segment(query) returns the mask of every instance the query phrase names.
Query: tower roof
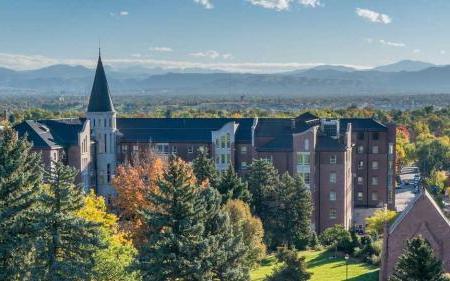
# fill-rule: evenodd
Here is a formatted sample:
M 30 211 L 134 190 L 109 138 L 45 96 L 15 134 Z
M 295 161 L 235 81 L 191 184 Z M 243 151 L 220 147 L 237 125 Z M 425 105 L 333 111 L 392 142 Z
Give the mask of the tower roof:
M 108 83 L 106 77 L 100 54 L 99 55 L 98 62 L 92 89 L 90 96 L 88 107 L 88 112 L 110 112 L 114 111 L 114 107 L 110 95 Z

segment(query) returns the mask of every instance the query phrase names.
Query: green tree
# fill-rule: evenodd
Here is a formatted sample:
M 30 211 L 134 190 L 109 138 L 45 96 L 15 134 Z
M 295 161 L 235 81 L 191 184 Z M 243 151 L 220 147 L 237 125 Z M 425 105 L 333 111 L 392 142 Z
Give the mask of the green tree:
M 313 274 L 307 272 L 306 268 L 305 257 L 298 257 L 296 251 L 283 248 L 277 255 L 277 259 L 284 264 L 275 270 L 273 274 L 265 279 L 265 281 L 300 281 L 309 280 Z
M 382 235 L 386 223 L 388 224 L 394 220 L 398 214 L 394 211 L 385 209 L 386 210 L 378 210 L 374 212 L 372 216 L 366 218 L 367 232 L 377 236 Z
M 271 163 L 265 160 L 259 159 L 261 160 L 256 160 L 250 165 L 249 170 L 247 177 L 248 186 L 252 196 L 252 207 L 256 215 L 262 219 L 264 225 L 266 214 L 270 212 L 271 206 L 271 202 L 275 201 L 275 192 L 279 184 L 279 177 L 277 171 Z
M 107 207 L 103 197 L 96 196 L 92 190 L 84 199 L 84 207 L 77 212 L 77 216 L 91 222 L 99 224 L 101 239 L 106 248 L 102 248 L 96 251 L 94 255 L 95 265 L 93 269 L 93 279 L 96 281 L 134 281 L 139 280 L 139 273 L 130 269 L 137 255 L 137 251 L 126 233 L 122 232 L 119 228 L 118 219 L 116 215 L 107 212 Z
M 423 281 L 441 281 L 448 280 L 444 275 L 442 263 L 434 254 L 429 242 L 420 236 L 417 236 L 407 241 L 407 245 L 403 253 L 399 258 L 394 269 L 394 272 L 389 279 L 391 281 L 408 281 L 412 280 Z
M 248 270 L 242 260 L 246 255 L 246 248 L 240 235 L 234 232 L 228 214 L 221 211 L 221 196 L 214 188 L 197 186 L 190 166 L 178 159 L 171 159 L 164 175 L 158 182 L 159 191 L 148 194 L 149 201 L 160 208 L 143 210 L 144 222 L 153 227 L 147 234 L 147 242 L 142 248 L 139 261 L 142 274 L 145 280 L 207 280 L 215 279 L 222 280 L 248 280 Z
M 225 203 L 230 200 L 236 199 L 241 200 L 245 202 L 249 202 L 251 197 L 248 187 L 247 183 L 242 180 L 235 172 L 231 164 L 228 169 L 220 178 L 220 180 L 217 186 L 218 191 L 222 194 L 222 202 Z
M 100 233 L 98 224 L 91 222 L 79 217 L 77 214 L 83 207 L 84 197 L 81 189 L 74 184 L 74 180 L 77 172 L 74 168 L 66 166 L 60 162 L 54 162 L 51 169 L 47 173 L 46 181 L 49 183 L 45 187 L 45 193 L 42 198 L 42 203 L 45 207 L 45 211 L 39 219 L 44 226 L 38 242 L 38 269 L 36 272 L 39 280 L 53 280 L 57 281 L 70 280 L 88 280 L 92 275 L 95 264 L 94 255 L 102 246 L 100 239 Z
M 270 224 L 271 228 L 266 228 L 266 233 L 269 232 L 273 246 L 277 246 L 286 245 L 290 247 L 295 247 L 302 250 L 307 247 L 311 233 L 310 227 L 313 207 L 310 191 L 305 185 L 302 178 L 297 176 L 293 178 L 289 174 L 285 173 L 280 180 L 280 186 L 277 190 L 276 203 L 276 207 L 272 213 L 273 217 L 269 220 L 276 223 Z
M 208 181 L 211 186 L 216 187 L 217 182 L 219 177 L 214 161 L 209 157 L 209 153 L 207 147 L 200 147 L 197 152 L 197 155 L 192 164 L 193 170 L 198 184 L 200 185 L 206 181 Z
M 248 249 L 245 261 L 249 268 L 255 268 L 261 260 L 266 256 L 266 247 L 263 240 L 264 238 L 264 229 L 261 220 L 257 217 L 253 216 L 248 205 L 244 202 L 240 200 L 229 200 L 224 206 L 225 211 L 229 214 L 235 233 L 242 233 L 244 242 Z
M 41 211 L 38 201 L 40 194 L 39 186 L 42 180 L 42 170 L 40 165 L 41 161 L 39 155 L 31 152 L 31 146 L 25 139 L 19 138 L 16 132 L 7 127 L 0 135 L 0 280 L 26 280 L 26 276 L 29 272 L 33 262 L 33 253 L 34 243 L 40 226 L 36 220 L 37 214 Z
M 418 160 L 418 165 L 422 173 L 427 177 L 431 176 L 433 171 L 441 171 L 450 168 L 450 140 L 446 137 L 435 139 L 420 142 L 418 143 L 416 152 Z
M 347 253 L 353 253 L 353 245 L 350 232 L 345 229 L 342 225 L 336 225 L 326 229 L 320 234 L 319 239 L 322 245 L 329 247 L 335 248 L 338 250 L 343 251 Z

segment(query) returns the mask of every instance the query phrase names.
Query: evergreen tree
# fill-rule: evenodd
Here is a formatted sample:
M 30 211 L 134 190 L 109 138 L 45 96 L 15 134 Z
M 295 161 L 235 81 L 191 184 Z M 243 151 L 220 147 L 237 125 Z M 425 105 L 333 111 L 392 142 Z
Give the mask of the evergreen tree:
M 18 138 L 17 133 L 8 127 L 0 135 L 0 280 L 26 280 L 28 274 L 33 261 L 33 248 L 39 225 L 35 220 L 36 214 L 40 211 L 40 207 L 38 203 L 39 191 L 39 186 L 42 180 L 42 170 L 40 165 L 41 161 L 39 155 L 31 153 L 31 145 L 24 139 Z
M 43 223 L 44 227 L 38 241 L 38 268 L 35 273 L 39 280 L 59 281 L 72 280 L 88 280 L 95 265 L 93 258 L 95 253 L 101 248 L 99 227 L 96 223 L 90 222 L 83 218 L 81 218 L 76 214 L 83 208 L 84 202 L 84 197 L 80 188 L 73 183 L 77 172 L 74 168 L 66 166 L 60 162 L 53 162 L 51 168 L 46 174 L 46 191 L 42 198 L 42 203 L 45 207 L 46 211 L 39 219 Z
M 277 190 L 275 206 L 269 214 L 270 218 L 266 219 L 265 230 L 269 241 L 272 248 L 284 245 L 291 247 L 295 247 L 299 249 L 305 249 L 308 245 L 311 233 L 310 229 L 312 212 L 312 205 L 311 196 L 303 181 L 299 176 L 294 178 L 285 172 L 280 181 L 280 186 Z
M 200 147 L 197 152 L 197 155 L 192 164 L 193 168 L 194 174 L 197 180 L 197 183 L 200 185 L 207 180 L 211 186 L 216 187 L 219 176 L 217 169 L 216 169 L 214 161 L 209 156 L 208 149 L 204 147 Z
M 249 170 L 247 177 L 248 187 L 251 193 L 252 199 L 252 207 L 256 215 L 260 217 L 265 224 L 265 214 L 268 213 L 273 206 L 272 204 L 274 200 L 275 192 L 279 183 L 279 179 L 277 171 L 271 163 L 265 160 L 259 159 L 261 160 L 256 160 L 250 165 Z
M 220 181 L 217 185 L 218 190 L 222 196 L 222 200 L 223 204 L 230 200 L 236 199 L 241 200 L 248 203 L 251 197 L 250 194 L 247 183 L 242 181 L 242 180 L 235 172 L 232 166 L 230 165 L 227 171 L 221 176 Z
M 233 232 L 228 215 L 220 209 L 221 198 L 219 193 L 213 188 L 207 187 L 200 187 L 196 184 L 190 167 L 179 159 L 171 159 L 162 179 L 158 181 L 159 190 L 148 195 L 149 200 L 160 208 L 154 209 L 147 209 L 143 211 L 144 222 L 153 227 L 147 234 L 148 241 L 140 251 L 140 267 L 144 280 L 170 280 L 248 280 L 248 270 L 243 266 L 241 260 L 245 255 L 246 248 L 243 243 L 241 236 Z
M 391 281 L 407 281 L 411 280 L 424 281 L 443 281 L 448 280 L 444 275 L 442 263 L 434 254 L 429 242 L 420 236 L 417 236 L 407 241 L 407 245 L 402 256 L 400 256 L 394 269 L 394 272 L 389 279 Z
M 315 231 L 313 232 L 312 233 L 310 237 L 309 244 L 310 245 L 308 245 L 311 249 L 316 250 L 320 248 L 321 247 L 319 239 Z
M 276 269 L 274 273 L 270 276 L 265 279 L 265 281 L 302 281 L 309 280 L 312 274 L 306 271 L 305 257 L 298 257 L 295 250 L 289 250 L 284 248 L 277 254 L 277 258 L 279 261 L 284 263 L 280 268 Z

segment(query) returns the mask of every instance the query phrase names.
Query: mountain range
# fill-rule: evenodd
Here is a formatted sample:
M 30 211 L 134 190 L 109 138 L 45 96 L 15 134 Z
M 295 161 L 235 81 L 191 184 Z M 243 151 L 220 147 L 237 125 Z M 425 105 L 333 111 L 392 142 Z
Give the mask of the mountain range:
M 168 70 L 160 68 L 151 69 L 140 66 L 134 66 L 118 69 L 110 67 L 106 68 L 110 86 L 113 95 L 136 93 L 143 94 L 188 95 L 205 95 L 214 96 L 237 95 L 282 96 L 323 96 L 346 95 L 378 95 L 411 94 L 450 93 L 450 66 L 440 66 L 424 62 L 405 60 L 396 63 L 363 70 L 337 65 L 322 65 L 307 69 L 302 69 L 281 73 L 270 74 L 232 73 L 214 70 L 202 69 Z M 0 67 L 0 93 L 17 90 L 44 93 L 66 93 L 88 95 L 94 75 L 94 70 L 82 66 L 54 65 L 36 70 L 18 71 Z

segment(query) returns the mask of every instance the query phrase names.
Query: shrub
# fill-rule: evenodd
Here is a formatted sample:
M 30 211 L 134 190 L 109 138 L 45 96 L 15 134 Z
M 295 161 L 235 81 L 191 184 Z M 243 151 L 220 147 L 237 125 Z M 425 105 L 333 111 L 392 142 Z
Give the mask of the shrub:
M 335 226 L 328 228 L 321 234 L 319 239 L 324 246 L 329 247 L 337 247 L 338 250 L 350 254 L 354 253 L 354 249 L 351 237 L 350 232 L 345 229 L 342 225 L 335 225 Z

